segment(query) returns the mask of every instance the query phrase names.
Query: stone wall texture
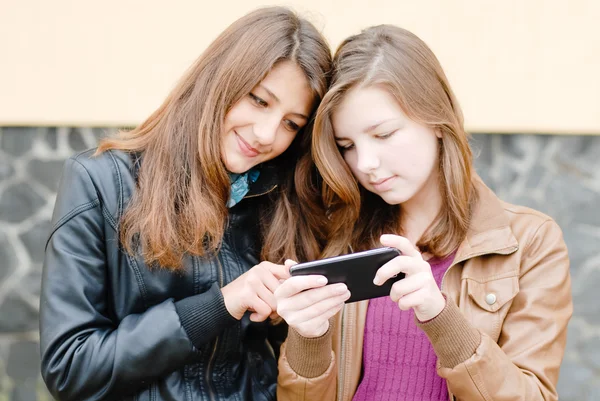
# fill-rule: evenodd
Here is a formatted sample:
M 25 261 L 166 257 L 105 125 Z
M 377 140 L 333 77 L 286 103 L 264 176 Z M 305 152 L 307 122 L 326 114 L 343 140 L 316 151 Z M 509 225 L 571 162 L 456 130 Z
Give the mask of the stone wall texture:
M 569 328 L 568 344 L 559 382 L 560 399 L 567 401 L 588 401 L 600 399 L 600 298 L 597 292 L 600 281 L 600 136 L 571 136 L 475 134 L 472 139 L 477 171 L 488 185 L 504 200 L 532 207 L 552 216 L 562 228 L 570 253 L 575 309 Z M 109 133 L 113 129 L 54 127 L 0 128 L 0 401 L 18 401 L 51 400 L 40 377 L 38 320 L 41 268 L 57 186 L 65 159 L 76 152 L 95 146 L 99 138 Z

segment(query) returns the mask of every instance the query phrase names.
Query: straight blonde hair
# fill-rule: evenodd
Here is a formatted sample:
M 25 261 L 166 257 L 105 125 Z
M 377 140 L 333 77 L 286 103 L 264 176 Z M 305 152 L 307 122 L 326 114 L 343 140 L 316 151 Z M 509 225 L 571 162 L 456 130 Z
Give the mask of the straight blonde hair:
M 468 141 L 468 136 L 464 129 L 462 112 L 439 62 L 427 45 L 411 32 L 395 26 L 383 25 L 369 28 L 357 35 L 349 37 L 339 46 L 334 57 L 334 69 L 331 86 L 317 111 L 312 147 L 316 164 L 324 180 L 322 191 L 325 205 L 328 209 L 327 240 L 324 256 L 331 256 L 346 252 L 349 244 L 357 251 L 381 246 L 378 238 L 385 233 L 402 233 L 400 228 L 401 206 L 387 204 L 379 197 L 360 187 L 349 169 L 336 145 L 331 117 L 349 90 L 359 87 L 378 86 L 385 88 L 395 99 L 408 117 L 441 133 L 439 152 L 440 186 L 442 193 L 443 205 L 437 217 L 424 233 L 417 244 L 420 249 L 439 257 L 447 255 L 456 249 L 465 236 L 469 225 L 472 206 L 476 197 L 472 180 L 473 171 L 471 150 Z

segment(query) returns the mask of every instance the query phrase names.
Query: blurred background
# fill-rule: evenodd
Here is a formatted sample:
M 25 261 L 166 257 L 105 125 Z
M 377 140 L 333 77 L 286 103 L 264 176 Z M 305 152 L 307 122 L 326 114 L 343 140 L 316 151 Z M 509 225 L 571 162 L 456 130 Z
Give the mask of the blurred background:
M 97 140 L 121 127 L 135 126 L 159 106 L 184 70 L 229 23 L 258 6 L 277 4 L 292 6 L 322 29 L 334 48 L 345 37 L 373 24 L 392 23 L 411 30 L 427 42 L 439 58 L 462 105 L 475 154 L 477 171 L 503 200 L 532 207 L 552 216 L 562 227 L 570 254 L 575 308 L 569 329 L 568 344 L 559 382 L 560 400 L 600 400 L 600 247 L 600 23 L 600 0 L 538 0 L 516 1 L 454 0 L 393 1 L 323 0 L 272 2 L 255 0 L 205 1 L 105 0 L 101 2 L 69 1 L 0 0 L 0 400 L 51 400 L 39 375 L 38 314 L 42 262 L 57 186 L 64 160 L 74 153 L 95 146 Z

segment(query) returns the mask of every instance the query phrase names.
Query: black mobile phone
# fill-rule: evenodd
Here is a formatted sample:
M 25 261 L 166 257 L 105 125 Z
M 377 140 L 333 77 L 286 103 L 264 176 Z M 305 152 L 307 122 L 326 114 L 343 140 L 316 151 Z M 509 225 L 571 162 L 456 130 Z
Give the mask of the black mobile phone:
M 345 283 L 350 291 L 351 295 L 347 303 L 389 295 L 393 284 L 404 277 L 404 273 L 400 273 L 379 286 L 372 283 L 378 269 L 386 263 L 401 254 L 399 250 L 389 247 L 385 247 L 359 252 L 302 263 L 296 264 L 290 268 L 290 276 L 309 275 L 322 275 L 328 278 L 328 284 Z

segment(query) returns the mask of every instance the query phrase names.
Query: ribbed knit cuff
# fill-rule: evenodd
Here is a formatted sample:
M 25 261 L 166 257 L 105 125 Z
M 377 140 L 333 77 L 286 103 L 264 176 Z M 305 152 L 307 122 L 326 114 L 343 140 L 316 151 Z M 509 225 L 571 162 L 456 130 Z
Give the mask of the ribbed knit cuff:
M 208 291 L 175 302 L 175 307 L 183 327 L 195 348 L 199 348 L 218 335 L 221 331 L 238 321 L 227 311 L 224 301 L 222 293 L 217 283 L 214 283 Z
M 331 319 L 328 331 L 320 337 L 314 338 L 308 338 L 303 336 L 296 332 L 293 328 L 289 327 L 288 336 L 285 345 L 286 357 L 291 368 L 299 375 L 306 378 L 312 378 L 320 376 L 327 370 L 331 363 L 332 359 L 332 326 L 333 322 Z
M 481 342 L 481 335 L 479 331 L 471 325 L 469 321 L 464 317 L 455 303 L 450 298 L 446 296 L 446 306 L 436 317 L 426 322 L 421 322 L 415 317 L 416 323 L 425 333 L 428 337 L 440 362 L 441 366 L 449 368 L 453 368 L 471 357 L 479 346 Z

